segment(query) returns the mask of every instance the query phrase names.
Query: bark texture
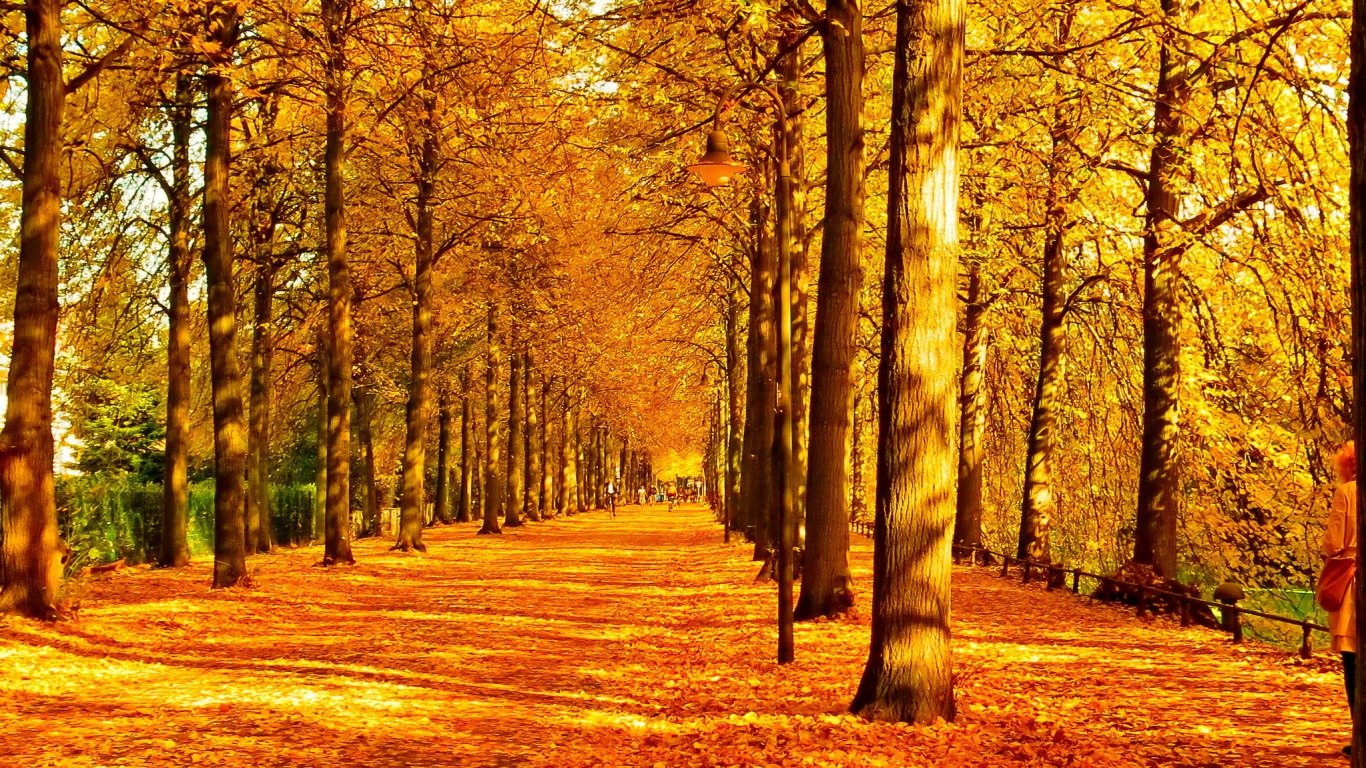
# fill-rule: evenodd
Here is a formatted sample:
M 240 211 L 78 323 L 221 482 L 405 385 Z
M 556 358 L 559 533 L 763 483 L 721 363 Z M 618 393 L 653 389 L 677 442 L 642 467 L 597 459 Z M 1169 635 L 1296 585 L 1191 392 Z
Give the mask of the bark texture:
M 62 583 L 62 547 L 58 531 L 53 473 L 52 396 L 58 314 L 58 257 L 62 194 L 61 177 L 64 94 L 61 0 L 30 0 L 26 6 L 27 94 L 19 258 L 14 313 L 14 337 L 9 370 L 5 422 L 0 440 L 0 610 L 40 619 L 56 618 Z
M 204 79 L 207 97 L 203 205 L 204 227 L 204 259 L 206 274 L 214 432 L 215 479 L 214 588 L 233 587 L 246 575 L 244 534 L 245 510 L 246 435 L 240 366 L 237 355 L 237 309 L 231 217 L 231 129 L 234 106 L 234 92 L 229 73 L 223 70 L 231 63 L 231 51 L 237 35 L 238 20 L 233 10 L 219 8 L 210 14 L 210 35 L 220 48 Z
M 498 341 L 497 307 L 491 303 L 488 308 L 487 353 L 484 459 L 485 467 L 482 484 L 483 522 L 479 534 L 501 534 L 499 518 L 502 511 L 501 440 L 499 425 L 498 381 L 500 351 Z
M 880 433 L 877 478 L 872 637 L 869 658 L 851 709 L 872 719 L 925 723 L 955 718 L 949 626 L 952 522 L 955 514 L 956 318 L 958 187 L 957 159 L 961 116 L 964 21 L 964 0 L 898 0 L 889 177 L 890 181 L 878 395 Z
M 1177 217 L 1180 205 L 1178 189 L 1185 165 L 1181 158 L 1180 143 L 1185 131 L 1183 112 L 1189 91 L 1186 79 L 1189 62 L 1171 38 L 1187 13 L 1181 0 L 1161 0 L 1162 14 L 1172 26 L 1159 34 L 1159 62 L 1154 111 L 1154 142 L 1148 171 L 1144 238 L 1144 294 L 1142 311 L 1144 335 L 1144 414 L 1134 561 L 1151 565 L 1160 576 L 1176 578 L 1180 472 L 1178 452 L 1180 420 L 1180 337 L 1183 318 L 1181 291 L 1182 230 Z
M 349 14 L 350 0 L 322 0 L 321 12 L 326 38 L 325 85 L 326 129 L 324 156 L 324 207 L 325 251 L 329 277 L 328 294 L 329 318 L 327 482 L 324 565 L 355 562 L 351 551 L 350 496 L 350 443 L 353 347 L 351 310 L 352 292 L 347 249 L 343 168 L 347 133 L 345 79 L 347 64 L 344 47 L 345 27 Z
M 172 150 L 172 174 L 168 214 L 169 240 L 168 266 L 169 280 L 168 290 L 166 459 L 164 468 L 162 538 L 158 563 L 165 567 L 183 567 L 190 563 L 188 539 L 188 450 L 191 388 L 191 348 L 189 287 L 192 258 L 189 245 L 190 215 L 190 140 L 192 131 L 193 85 L 189 74 L 180 73 L 176 75 L 174 100 L 171 106 Z
M 826 5 L 829 22 L 823 29 L 827 91 L 827 189 L 811 372 L 810 436 L 806 483 L 806 532 L 801 587 L 795 614 L 798 621 L 839 614 L 852 606 L 848 560 L 849 536 L 848 478 L 849 438 L 852 411 L 855 341 L 863 276 L 861 241 L 864 222 L 863 71 L 862 9 L 858 0 L 834 0 Z
M 983 302 L 981 276 L 975 266 L 970 272 L 964 326 L 963 359 L 959 398 L 959 450 L 956 515 L 953 540 L 955 545 L 972 548 L 982 546 L 982 497 L 984 444 L 986 417 L 986 392 L 983 383 L 988 351 L 988 334 L 984 321 L 986 308 Z

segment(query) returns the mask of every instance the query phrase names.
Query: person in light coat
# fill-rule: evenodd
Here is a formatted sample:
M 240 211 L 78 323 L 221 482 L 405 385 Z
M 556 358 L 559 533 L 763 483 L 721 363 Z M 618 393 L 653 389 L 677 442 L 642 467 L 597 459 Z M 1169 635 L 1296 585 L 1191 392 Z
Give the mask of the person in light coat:
M 1336 453 L 1335 460 L 1339 483 L 1332 502 L 1322 547 L 1325 560 L 1337 557 L 1355 557 L 1357 552 L 1357 462 L 1354 443 L 1349 441 Z M 1349 707 L 1355 709 L 1355 671 L 1357 648 L 1357 620 L 1355 608 L 1355 578 L 1339 610 L 1328 612 L 1328 624 L 1332 637 L 1332 650 L 1341 654 L 1344 670 L 1344 681 Z

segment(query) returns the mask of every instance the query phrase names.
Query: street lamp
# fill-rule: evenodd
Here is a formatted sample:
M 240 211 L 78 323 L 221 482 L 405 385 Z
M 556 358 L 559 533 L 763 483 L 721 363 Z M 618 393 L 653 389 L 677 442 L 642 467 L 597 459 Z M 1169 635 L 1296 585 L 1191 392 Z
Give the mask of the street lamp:
M 729 140 L 723 131 L 715 129 L 708 134 L 706 152 L 700 161 L 685 168 L 696 175 L 709 187 L 727 186 L 731 179 L 745 170 L 745 166 L 732 160 Z
M 791 192 L 787 114 L 783 99 L 776 89 L 761 83 L 748 83 L 730 87 L 717 103 L 713 118 L 713 127 L 708 136 L 706 152 L 701 160 L 686 167 L 710 187 L 724 186 L 745 167 L 731 159 L 729 142 L 721 128 L 723 110 L 733 98 L 746 92 L 757 91 L 768 96 L 776 107 L 778 172 L 776 181 L 775 232 L 777 243 L 778 273 L 774 294 L 778 331 L 778 364 L 777 401 L 774 413 L 774 441 L 772 459 L 774 484 L 781 492 L 773 494 L 771 512 L 776 519 L 779 535 L 776 569 L 778 573 L 778 663 L 793 662 L 792 554 L 794 549 L 792 522 L 795 495 L 788 469 L 793 466 L 794 432 L 790 409 L 793 402 L 792 323 Z

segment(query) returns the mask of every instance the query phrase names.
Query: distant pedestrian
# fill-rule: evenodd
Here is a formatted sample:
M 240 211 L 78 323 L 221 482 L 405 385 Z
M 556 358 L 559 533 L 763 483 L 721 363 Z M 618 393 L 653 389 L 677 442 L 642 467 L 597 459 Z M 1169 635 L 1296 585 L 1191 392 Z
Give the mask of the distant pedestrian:
M 1355 563 L 1357 555 L 1357 461 L 1354 443 L 1349 441 L 1336 454 L 1335 461 L 1339 484 L 1333 499 L 1323 541 L 1324 570 L 1320 577 L 1319 600 L 1328 611 L 1328 624 L 1332 637 L 1332 650 L 1341 654 L 1344 670 L 1344 681 L 1349 709 L 1355 710 L 1355 671 L 1357 651 L 1357 620 L 1355 610 Z M 1350 754 L 1350 745 L 1342 750 Z

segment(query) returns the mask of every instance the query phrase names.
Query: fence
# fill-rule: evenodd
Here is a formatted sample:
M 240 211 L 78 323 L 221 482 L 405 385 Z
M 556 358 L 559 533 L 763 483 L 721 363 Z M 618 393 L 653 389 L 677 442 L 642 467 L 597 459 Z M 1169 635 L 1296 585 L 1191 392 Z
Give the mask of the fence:
M 1262 611 L 1239 607 L 1238 603 L 1244 597 L 1242 588 L 1235 584 L 1224 584 L 1214 591 L 1215 600 L 1208 600 L 1163 589 L 1155 586 L 1122 580 L 1109 575 L 1097 574 L 1051 562 L 1041 562 L 992 551 L 982 547 L 966 547 L 954 546 L 954 557 L 975 566 L 980 562 L 985 566 L 994 561 L 1000 561 L 1000 577 L 1008 578 L 1012 564 L 1019 567 L 1023 583 L 1029 583 L 1036 573 L 1044 577 L 1047 590 L 1051 591 L 1070 582 L 1070 591 L 1080 595 L 1081 578 L 1093 579 L 1102 590 L 1108 587 L 1124 587 L 1140 595 L 1135 601 L 1137 614 L 1141 616 L 1148 612 L 1155 612 L 1158 604 L 1165 603 L 1178 614 L 1183 628 L 1191 624 L 1197 608 L 1202 606 L 1218 612 L 1222 629 L 1230 633 L 1233 643 L 1241 643 L 1243 639 L 1243 617 L 1250 616 L 1264 620 L 1294 626 L 1302 632 L 1299 654 L 1302 658 L 1310 658 L 1313 653 L 1312 633 L 1316 631 L 1326 633 L 1330 631 L 1327 627 L 1305 619 L 1282 616 Z M 851 520 L 850 528 L 853 532 L 872 538 L 875 526 L 867 520 Z

